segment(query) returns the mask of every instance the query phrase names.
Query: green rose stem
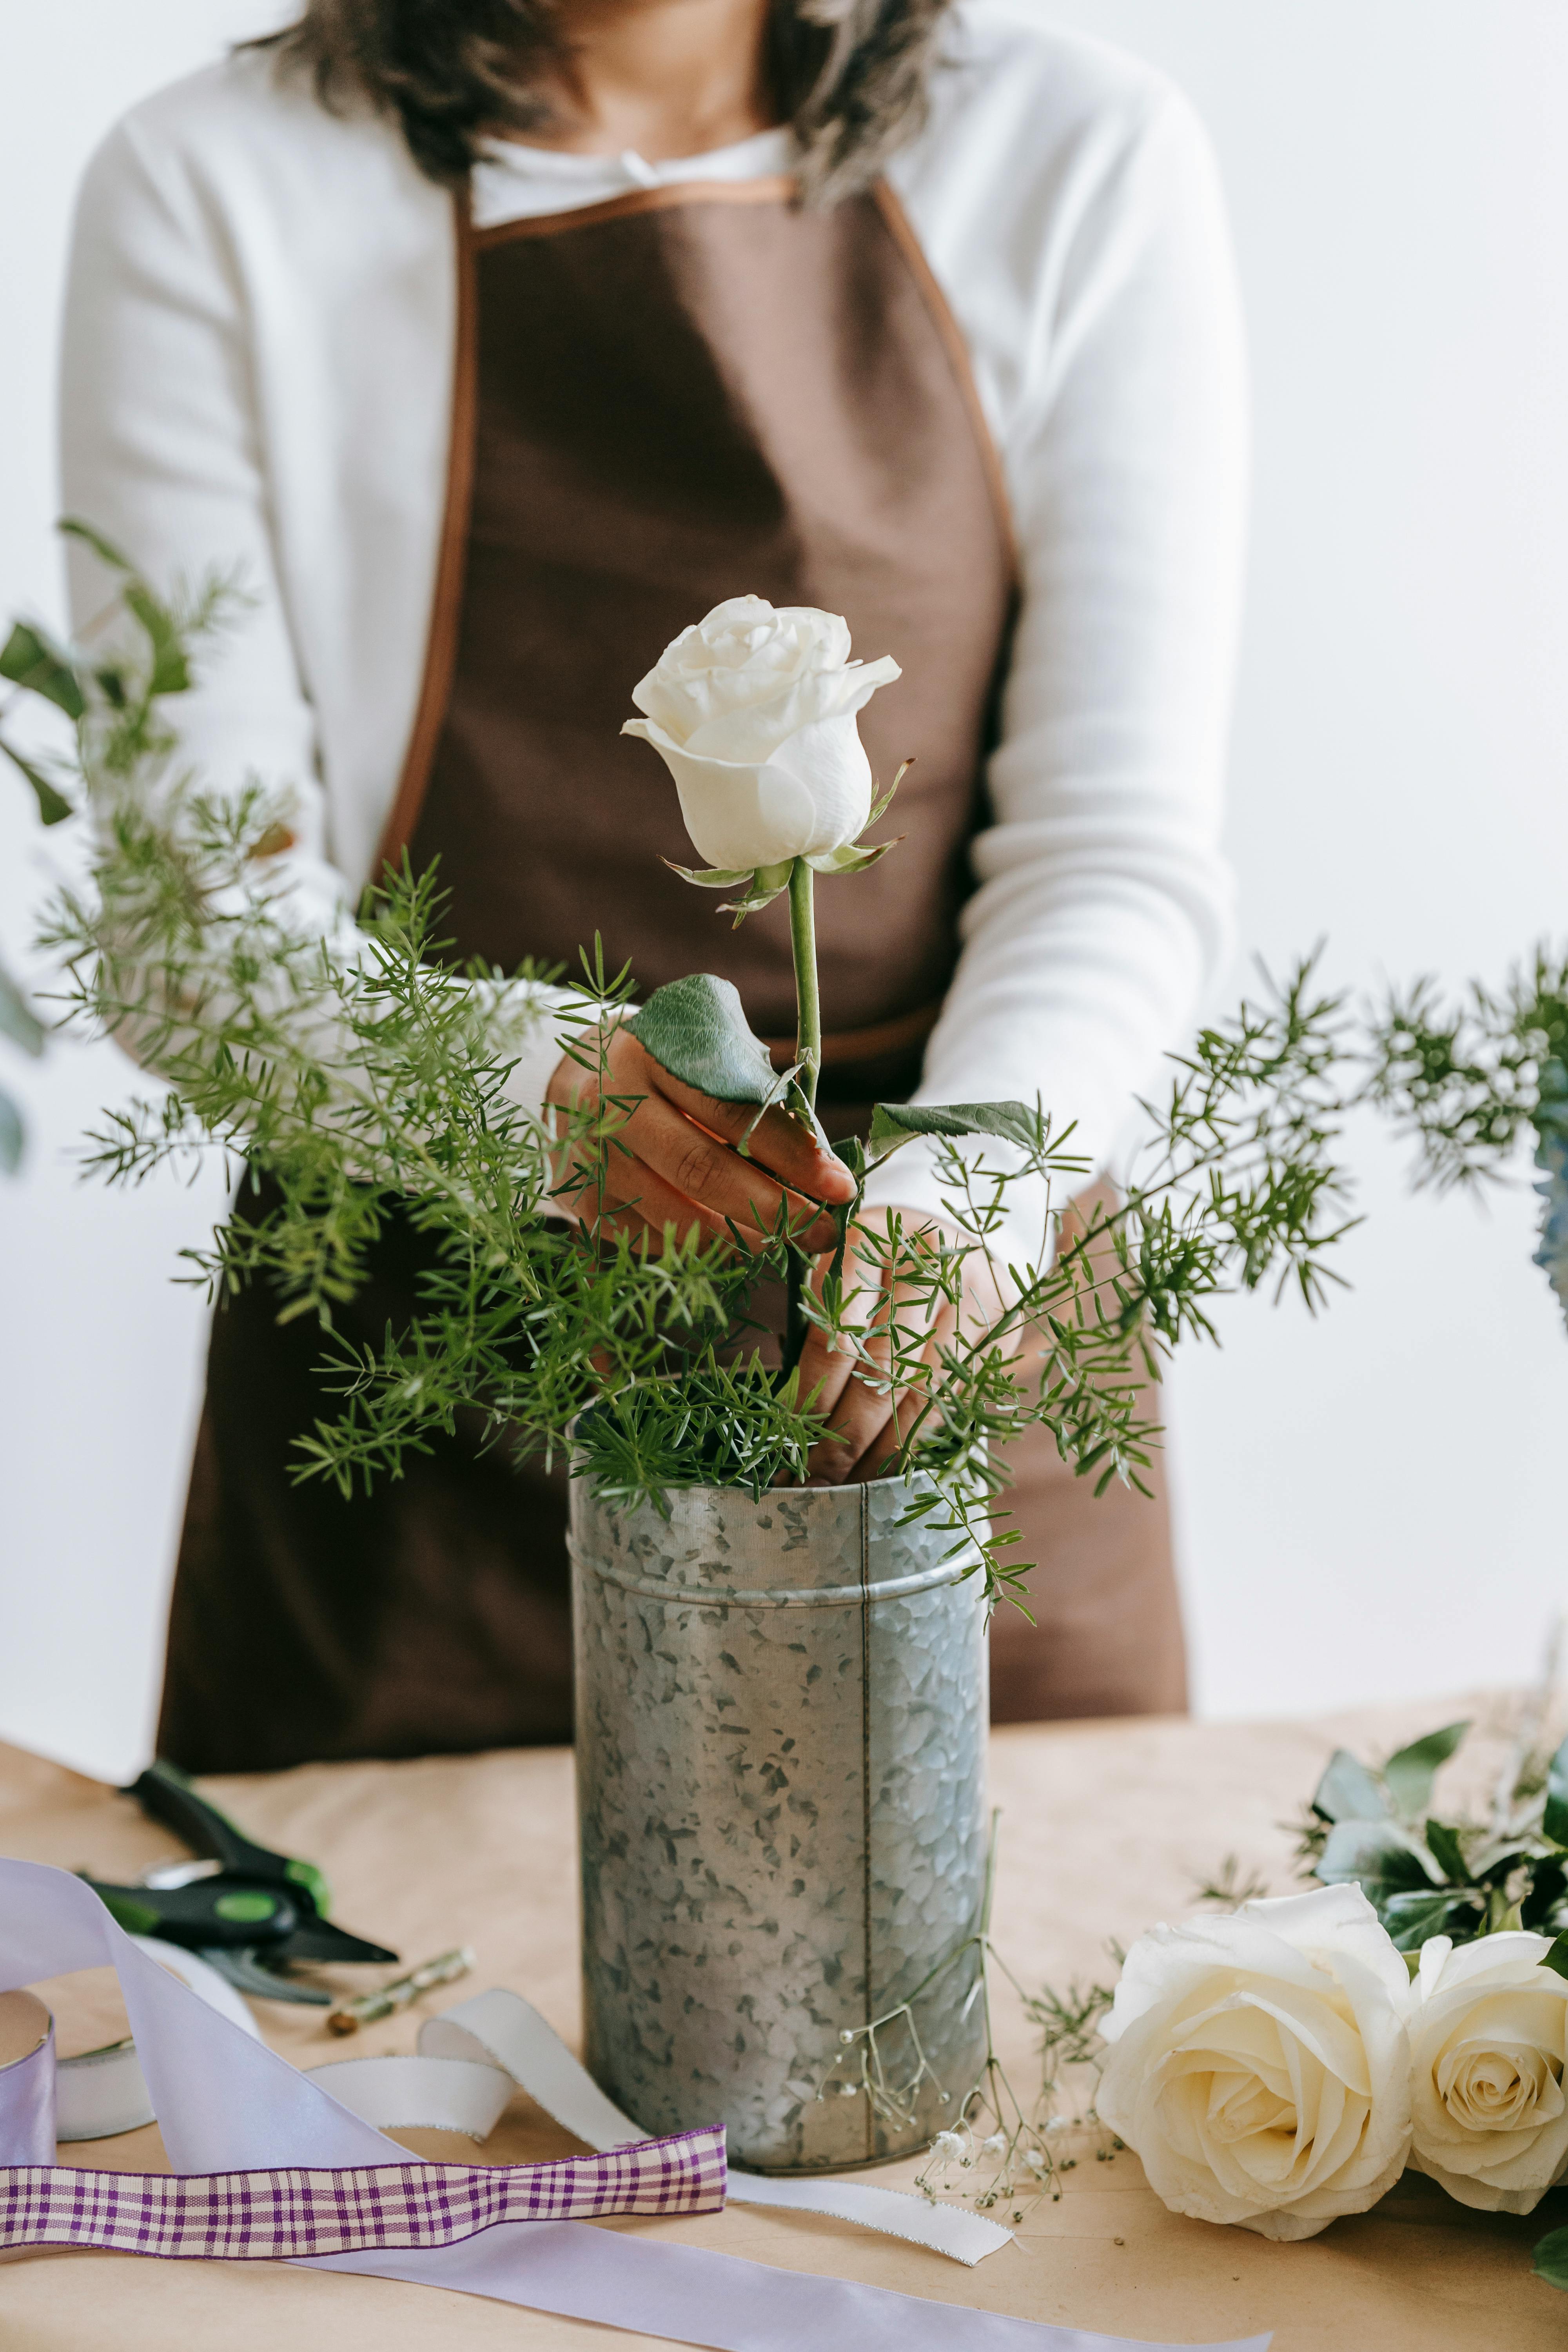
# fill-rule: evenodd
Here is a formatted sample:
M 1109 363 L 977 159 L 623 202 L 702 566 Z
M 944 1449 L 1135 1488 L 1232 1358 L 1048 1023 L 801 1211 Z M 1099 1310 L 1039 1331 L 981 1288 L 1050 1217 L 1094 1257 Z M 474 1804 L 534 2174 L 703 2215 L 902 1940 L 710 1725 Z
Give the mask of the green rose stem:
M 814 912 L 814 871 L 804 856 L 796 856 L 792 866 L 789 887 L 791 933 L 797 1005 L 796 1060 L 800 1064 L 797 1083 L 815 1112 L 821 1057 L 821 1017 Z M 791 1247 L 787 1271 L 787 1308 L 783 1369 L 786 1378 L 798 1365 L 809 1328 L 800 1305 L 810 1265 L 804 1252 Z

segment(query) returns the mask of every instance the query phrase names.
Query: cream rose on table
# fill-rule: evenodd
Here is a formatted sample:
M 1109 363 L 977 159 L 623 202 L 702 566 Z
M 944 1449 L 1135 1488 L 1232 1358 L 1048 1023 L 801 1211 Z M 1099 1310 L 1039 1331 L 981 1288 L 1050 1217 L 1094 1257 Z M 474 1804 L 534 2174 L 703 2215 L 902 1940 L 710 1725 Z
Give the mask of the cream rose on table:
M 1456 2200 L 1484 2210 L 1527 2214 L 1568 2170 L 1568 2099 L 1563 2087 L 1568 2052 L 1568 1980 L 1541 1965 L 1552 1941 L 1544 1935 L 1518 1931 L 1492 1934 L 1456 1949 L 1448 1937 L 1433 1938 L 1423 1947 L 1410 2022 L 1414 2136 L 1410 2164 L 1436 2179 Z
M 1152 1929 L 1131 1947 L 1103 2034 L 1112 2045 L 1097 2099 L 1098 2114 L 1140 2157 L 1152 2189 L 1172 2210 L 1214 2222 L 1240 2224 L 1276 2240 L 1307 2239 L 1339 2216 L 1369 2210 L 1401 2174 L 1411 2138 L 1407 1968 L 1359 1886 L 1346 1885 L 1246 1905 L 1231 1916 Z
M 798 857 L 828 862 L 852 844 L 871 818 L 874 788 L 871 769 L 858 733 L 858 715 L 879 688 L 902 674 L 891 656 L 867 662 L 850 660 L 850 630 L 842 616 L 807 607 L 775 608 L 763 597 L 750 595 L 729 599 L 679 635 L 632 693 L 644 718 L 628 721 L 623 731 L 648 741 L 662 755 L 675 781 L 687 831 L 721 887 L 786 866 Z

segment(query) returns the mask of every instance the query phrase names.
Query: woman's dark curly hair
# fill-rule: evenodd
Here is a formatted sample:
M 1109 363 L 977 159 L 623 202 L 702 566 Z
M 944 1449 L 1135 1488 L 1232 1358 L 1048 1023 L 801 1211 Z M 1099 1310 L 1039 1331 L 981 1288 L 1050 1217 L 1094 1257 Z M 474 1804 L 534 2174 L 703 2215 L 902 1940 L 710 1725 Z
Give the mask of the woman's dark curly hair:
M 468 173 L 484 136 L 537 130 L 549 110 L 530 81 L 562 48 L 557 0 L 310 0 L 299 22 L 256 46 L 311 74 L 321 100 L 335 110 L 356 98 L 399 117 L 409 150 L 427 177 L 452 184 Z M 802 187 L 807 202 L 827 204 L 868 184 L 890 152 L 921 125 L 934 40 L 949 0 L 772 0 L 766 66 L 779 118 L 793 124 L 803 151 Z

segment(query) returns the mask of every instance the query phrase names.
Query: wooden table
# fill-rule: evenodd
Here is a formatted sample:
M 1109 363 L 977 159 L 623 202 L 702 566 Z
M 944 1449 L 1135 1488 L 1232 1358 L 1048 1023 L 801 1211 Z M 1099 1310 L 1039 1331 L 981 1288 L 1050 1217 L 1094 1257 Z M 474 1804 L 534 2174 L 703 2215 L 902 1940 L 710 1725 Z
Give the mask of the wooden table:
M 969 2272 L 932 2253 L 826 2221 L 738 2207 L 700 2221 L 603 2222 L 805 2271 L 829 2272 L 935 2299 L 1135 2337 L 1205 2341 L 1273 2328 L 1279 2352 L 1560 2352 L 1568 2339 L 1568 2299 L 1529 2275 L 1531 2243 L 1568 2219 L 1563 2191 L 1525 2221 L 1470 2213 L 1414 2177 L 1371 2215 L 1340 2222 L 1306 2245 L 1284 2245 L 1169 2215 L 1129 2153 L 1069 2173 L 1062 2200 L 1035 2205 L 1016 2243 Z M 1483 1725 L 1460 1767 L 1481 1788 L 1500 1750 L 1506 1703 L 1485 1698 L 1401 1706 L 1310 1722 L 1216 1727 L 1163 1720 L 1009 1728 L 994 1738 L 991 1787 L 1004 1815 L 995 1927 L 1000 1949 L 1026 1986 L 1105 1972 L 1105 1943 L 1189 1909 L 1194 1885 L 1232 1853 L 1283 1893 L 1292 1886 L 1289 1828 L 1335 1742 L 1373 1753 L 1467 1712 Z M 329 1871 L 342 1920 L 416 1958 L 464 1941 L 477 1947 L 479 1968 L 465 1986 L 427 1999 L 419 2012 L 496 1983 L 523 1991 L 570 2041 L 577 2032 L 576 1891 L 570 1754 L 541 1750 L 386 1765 L 325 1766 L 203 1784 L 268 1844 L 319 1860 Z M 647 2352 L 654 2340 L 414 2285 L 258 2265 L 166 2263 L 101 2253 L 54 2251 L 0 2258 L 0 2344 L 6 2352 L 276 2352 L 279 2343 L 323 2344 L 335 2352 L 470 2352 L 524 2344 L 536 2352 Z M 45 1761 L 0 1748 L 0 1851 L 123 1879 L 170 1853 L 173 1841 L 114 1792 Z M 417 2012 L 334 2043 L 315 2011 L 259 2004 L 267 2038 L 299 2064 L 412 2046 Z M 47 1988 L 66 2055 L 125 2030 L 111 1976 L 98 1970 Z M 574 2144 L 520 2095 L 481 2154 L 485 2162 L 574 2153 Z M 156 2127 L 69 2151 L 71 2161 L 123 2169 L 166 2168 Z M 1030 2027 L 1004 1993 L 1000 2030 L 1016 2082 L 1038 2080 Z M 472 2161 L 471 2144 L 441 2133 L 399 2135 L 423 2155 Z M 907 2186 L 912 2163 L 868 2177 Z

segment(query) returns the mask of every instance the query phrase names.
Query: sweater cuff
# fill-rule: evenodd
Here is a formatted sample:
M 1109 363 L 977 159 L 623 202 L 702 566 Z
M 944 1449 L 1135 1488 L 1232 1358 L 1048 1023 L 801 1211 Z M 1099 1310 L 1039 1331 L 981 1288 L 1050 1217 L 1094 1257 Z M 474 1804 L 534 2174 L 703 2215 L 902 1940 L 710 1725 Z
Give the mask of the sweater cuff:
M 1016 1174 L 1004 1196 L 1002 1223 L 985 1245 L 1008 1291 L 1017 1286 L 1005 1279 L 1008 1267 L 1027 1279 L 1028 1268 L 1041 1273 L 1054 1257 L 1056 1235 L 1048 1212 L 1066 1208 L 1065 1197 L 1053 1200 L 1046 1180 L 1037 1174 Z M 865 1211 L 902 1210 L 955 1223 L 954 1185 L 941 1173 L 942 1147 L 931 1139 L 918 1137 L 873 1168 L 867 1178 L 864 1195 Z M 958 1146 L 963 1159 L 993 1171 L 1019 1170 L 1024 1155 L 997 1139 L 968 1139 Z M 975 1187 L 979 1200 L 984 1202 L 989 1189 L 984 1180 Z
M 532 1118 L 545 1121 L 547 1089 L 569 1042 L 583 1029 L 583 1020 L 566 1017 L 574 1007 L 580 1015 L 587 1009 L 584 999 L 574 991 L 537 982 L 517 982 L 498 992 L 493 1017 L 498 1050 L 513 1062 L 502 1089 L 506 1098 Z

